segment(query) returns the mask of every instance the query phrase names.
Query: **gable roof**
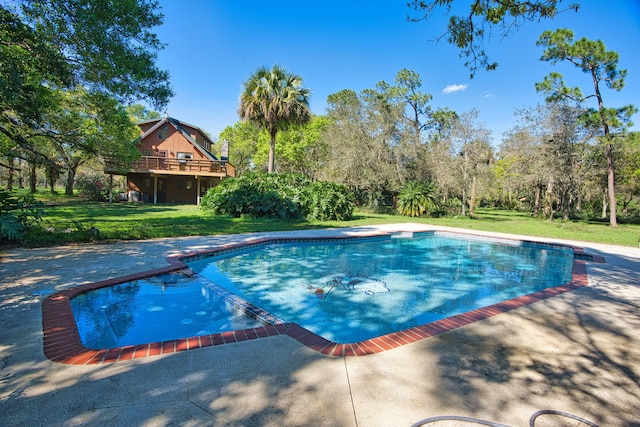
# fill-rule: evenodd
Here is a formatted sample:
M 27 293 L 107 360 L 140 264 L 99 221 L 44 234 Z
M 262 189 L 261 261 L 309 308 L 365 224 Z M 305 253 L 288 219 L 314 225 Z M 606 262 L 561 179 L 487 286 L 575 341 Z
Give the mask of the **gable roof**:
M 138 125 L 152 123 L 157 121 L 157 123 L 139 137 L 142 140 L 151 134 L 163 125 L 168 124 L 172 126 L 199 151 L 210 160 L 219 160 L 219 159 L 195 140 L 183 126 L 188 126 L 195 129 L 213 146 L 213 143 L 206 135 L 204 131 L 198 127 L 181 121 L 166 115 L 164 118 L 148 120 L 147 121 L 139 122 Z

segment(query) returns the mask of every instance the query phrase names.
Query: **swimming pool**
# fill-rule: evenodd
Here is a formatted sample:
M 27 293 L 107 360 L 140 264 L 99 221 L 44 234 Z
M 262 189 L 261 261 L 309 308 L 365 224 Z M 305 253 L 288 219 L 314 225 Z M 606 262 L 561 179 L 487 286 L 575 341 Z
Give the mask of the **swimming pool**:
M 260 323 L 281 324 L 294 323 L 331 342 L 352 343 L 415 327 L 571 282 L 574 257 L 573 248 L 512 240 L 483 238 L 453 233 L 430 232 L 426 233 L 396 233 L 364 238 L 297 240 L 283 242 L 271 241 L 185 257 L 189 270 L 135 281 L 80 294 L 70 301 L 83 344 L 91 348 L 104 348 L 139 344 L 255 327 Z

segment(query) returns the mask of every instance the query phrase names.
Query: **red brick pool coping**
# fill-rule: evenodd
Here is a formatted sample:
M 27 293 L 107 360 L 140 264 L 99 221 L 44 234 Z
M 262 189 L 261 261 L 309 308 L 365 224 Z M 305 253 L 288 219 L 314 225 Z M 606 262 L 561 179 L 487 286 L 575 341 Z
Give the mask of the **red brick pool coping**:
M 52 361 L 68 364 L 99 364 L 136 359 L 280 335 L 287 335 L 312 349 L 329 356 L 363 356 L 393 349 L 403 345 L 431 337 L 570 291 L 583 287 L 588 285 L 585 259 L 595 262 L 605 262 L 601 256 L 585 255 L 582 248 L 572 247 L 575 255 L 571 282 L 422 325 L 355 343 L 334 343 L 294 323 L 268 324 L 261 327 L 191 337 L 152 343 L 97 350 L 87 348 L 82 344 L 71 308 L 70 300 L 82 293 L 101 288 L 167 273 L 189 269 L 183 260 L 209 256 L 248 246 L 279 242 L 354 239 L 346 236 L 316 238 L 266 238 L 220 246 L 213 249 L 167 258 L 168 266 L 120 277 L 78 286 L 57 292 L 47 297 L 42 304 L 43 346 L 45 356 Z M 377 233 L 363 237 L 376 237 L 390 233 Z

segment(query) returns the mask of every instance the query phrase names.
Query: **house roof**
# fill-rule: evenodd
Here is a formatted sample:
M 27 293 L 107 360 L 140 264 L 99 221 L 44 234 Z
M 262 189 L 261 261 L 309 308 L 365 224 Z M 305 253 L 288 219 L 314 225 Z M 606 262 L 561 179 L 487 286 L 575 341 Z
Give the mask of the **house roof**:
M 160 118 L 139 122 L 138 125 L 146 124 L 156 122 L 158 122 L 142 135 L 140 136 L 140 140 L 145 138 L 163 125 L 168 124 L 172 126 L 180 133 L 199 151 L 204 155 L 211 160 L 219 160 L 219 159 L 195 140 L 183 126 L 188 126 L 195 129 L 211 144 L 213 143 L 202 129 L 198 127 L 168 116 L 163 117 L 165 118 Z

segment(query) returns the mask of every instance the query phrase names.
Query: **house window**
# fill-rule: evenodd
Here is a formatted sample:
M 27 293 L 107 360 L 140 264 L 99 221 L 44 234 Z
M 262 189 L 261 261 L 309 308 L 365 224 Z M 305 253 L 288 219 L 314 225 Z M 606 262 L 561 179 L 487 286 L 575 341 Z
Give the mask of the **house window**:
M 166 125 L 162 127 L 162 128 L 157 134 L 158 139 L 166 139 L 168 135 L 168 129 L 167 125 Z
M 177 158 L 180 159 L 192 159 L 193 157 L 191 152 L 177 152 Z
M 153 155 L 153 151 L 149 149 L 143 149 L 142 151 L 142 155 L 145 156 L 151 156 Z
M 151 188 L 152 186 L 152 180 L 149 178 L 145 178 L 143 182 L 143 187 L 146 188 Z
M 190 180 L 181 179 L 177 181 L 177 188 L 180 190 L 191 190 L 193 187 L 193 182 L 194 181 Z

